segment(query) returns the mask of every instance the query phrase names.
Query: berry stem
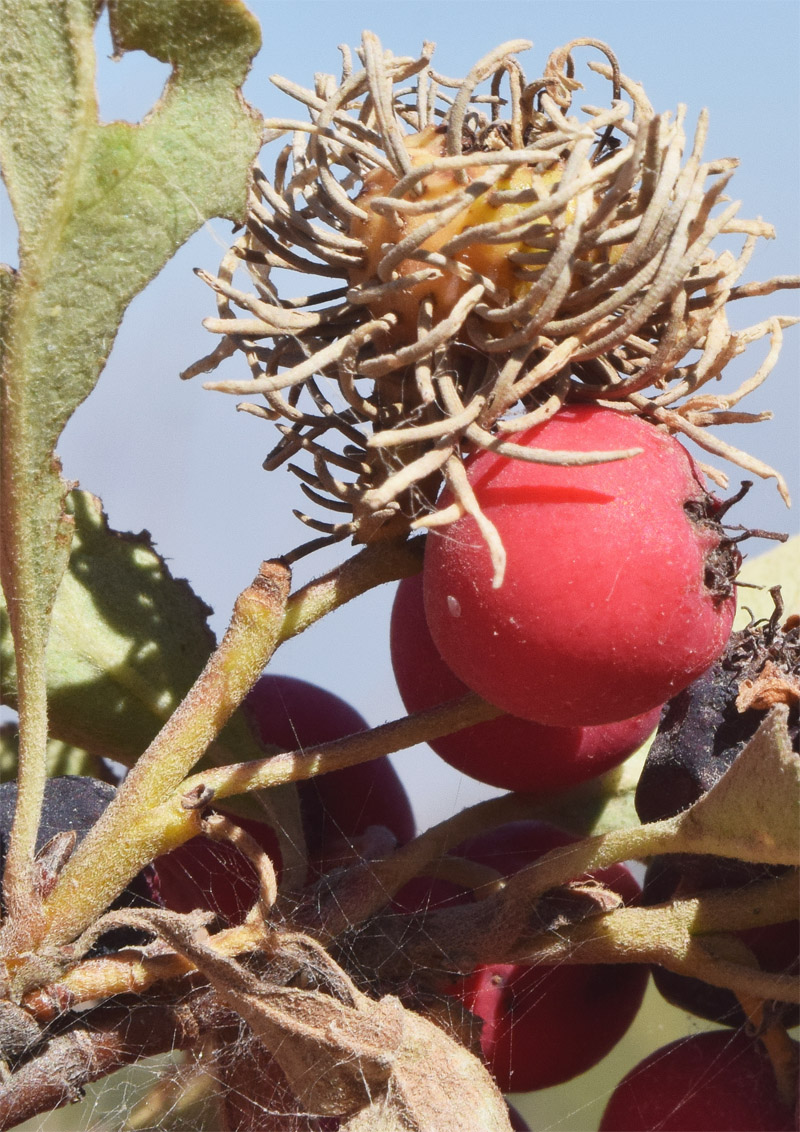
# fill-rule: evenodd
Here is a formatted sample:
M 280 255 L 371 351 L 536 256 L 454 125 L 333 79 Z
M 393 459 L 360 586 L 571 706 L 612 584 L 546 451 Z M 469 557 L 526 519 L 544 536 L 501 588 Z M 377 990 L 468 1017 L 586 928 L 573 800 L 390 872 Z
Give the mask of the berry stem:
M 717 952 L 717 941 L 731 938 L 723 933 L 795 919 L 799 914 L 796 876 L 790 875 L 753 885 L 742 891 L 719 891 L 652 907 L 620 907 L 604 912 L 602 899 L 596 900 L 596 911 L 587 917 L 582 902 L 575 900 L 573 922 L 565 922 L 570 894 L 578 896 L 574 885 L 551 891 L 561 911 L 556 931 L 547 921 L 548 894 L 521 890 L 517 879 L 536 877 L 542 859 L 508 879 L 502 891 L 477 905 L 463 905 L 431 913 L 426 919 L 424 936 L 413 942 L 402 959 L 407 963 L 436 970 L 469 972 L 479 964 L 504 963 L 530 963 L 538 965 L 652 963 L 759 1000 L 799 1002 L 800 992 L 795 977 L 763 971 L 749 962 L 733 961 Z
M 796 875 L 787 876 L 753 885 L 742 891 L 719 891 L 648 908 L 625 907 L 559 931 L 559 938 L 541 937 L 537 943 L 520 937 L 514 949 L 527 957 L 535 957 L 541 962 L 645 962 L 656 963 L 679 974 L 692 976 L 712 985 L 730 988 L 736 993 L 787 1002 L 800 1002 L 800 990 L 794 977 L 762 971 L 750 962 L 733 961 L 717 954 L 714 939 L 705 937 L 794 919 L 800 911 Z
M 503 713 L 473 693 L 463 698 L 339 739 L 249 762 L 214 768 L 186 779 L 180 786 L 181 794 L 204 787 L 217 800 L 236 794 L 303 780 L 371 760 L 490 719 Z
M 48 940 L 55 945 L 66 943 L 86 928 L 148 860 L 193 836 L 200 811 L 185 808 L 187 791 L 180 789 L 182 779 L 208 748 L 259 676 L 277 645 L 289 591 L 290 571 L 278 563 L 265 562 L 253 583 L 237 597 L 229 629 L 187 696 L 127 776 L 116 797 L 67 864 L 45 906 Z
M 744 994 L 737 995 L 750 1023 L 756 1031 L 772 1065 L 778 1093 L 785 1104 L 790 1107 L 795 1103 L 797 1096 L 798 1067 L 798 1056 L 797 1045 L 788 1034 L 785 1026 L 779 1021 L 769 1019 L 763 1000 Z
M 319 619 L 374 587 L 392 581 L 396 581 L 419 572 L 422 564 L 422 539 L 396 542 L 375 542 L 324 575 L 297 590 L 288 600 L 277 644 L 281 644 L 304 631 Z
M 302 920 L 304 928 L 323 941 L 328 941 L 364 922 L 385 907 L 402 887 L 416 876 L 425 873 L 431 864 L 461 842 L 496 825 L 529 817 L 533 802 L 526 795 L 510 793 L 477 804 L 430 828 L 413 840 L 400 848 L 388 859 L 367 862 L 364 867 L 355 866 L 336 886 L 327 900 L 316 898 L 295 919 Z
M 181 977 L 195 969 L 191 960 L 176 952 L 148 956 L 134 950 L 124 950 L 116 954 L 84 960 L 61 977 L 57 982 L 36 988 L 25 995 L 22 1001 L 26 1009 L 42 1023 L 51 1022 L 67 1001 L 71 1007 L 90 1001 L 109 999 L 121 994 L 141 995 L 157 983 Z M 212 938 L 212 946 L 222 956 L 233 958 L 252 951 L 264 943 L 263 924 L 248 923 L 217 932 Z M 123 922 L 125 918 L 124 912 L 113 914 L 115 927 Z

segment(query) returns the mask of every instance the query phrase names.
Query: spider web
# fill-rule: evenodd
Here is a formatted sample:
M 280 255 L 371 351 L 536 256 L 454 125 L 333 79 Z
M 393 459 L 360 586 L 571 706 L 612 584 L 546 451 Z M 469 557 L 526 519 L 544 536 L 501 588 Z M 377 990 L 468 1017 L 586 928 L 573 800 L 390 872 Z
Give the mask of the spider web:
M 242 1022 L 236 1034 L 219 1043 L 207 1042 L 192 1052 L 177 1051 L 145 1059 L 88 1086 L 83 1101 L 36 1117 L 18 1126 L 22 1132 L 130 1132 L 147 1129 L 169 1132 L 223 1132 L 226 1117 L 240 1122 L 229 1126 L 246 1132 L 333 1132 L 337 1123 L 305 1117 L 275 1082 L 275 1071 L 263 1047 Z M 509 1100 L 536 1132 L 590 1132 L 597 1127 L 606 1103 L 617 1082 L 642 1059 L 676 1039 L 717 1028 L 664 1002 L 651 982 L 643 1004 L 631 1028 L 611 1053 L 592 1069 L 565 1084 L 528 1094 L 509 1094 Z M 515 1026 L 524 1037 L 526 1013 L 536 1009 L 538 998 L 537 980 L 531 981 L 522 1000 L 514 1001 Z M 451 812 L 461 809 L 466 779 L 452 771 L 448 803 Z M 357 932 L 345 945 L 344 964 L 357 979 L 360 966 Z M 462 1018 L 450 999 L 441 998 L 444 1019 L 451 1010 L 453 1026 Z M 424 932 L 424 921 L 415 920 L 415 930 Z M 227 1091 L 227 1101 L 222 1102 L 221 1081 Z M 478 1038 L 477 1022 L 471 1037 Z M 719 1072 L 727 1071 L 720 1058 Z

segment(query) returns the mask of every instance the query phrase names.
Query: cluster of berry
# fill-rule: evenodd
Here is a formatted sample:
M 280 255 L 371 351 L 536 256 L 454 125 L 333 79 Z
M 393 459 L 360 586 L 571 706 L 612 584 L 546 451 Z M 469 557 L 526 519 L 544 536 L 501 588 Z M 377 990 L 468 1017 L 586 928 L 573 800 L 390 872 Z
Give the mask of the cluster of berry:
M 680 443 L 638 418 L 589 405 L 567 408 L 520 439 L 540 450 L 593 450 L 600 442 L 641 448 L 636 458 L 588 467 L 525 463 L 482 452 L 466 468 L 481 516 L 495 527 L 507 555 L 504 585 L 496 587 L 488 543 L 470 513 L 428 538 L 423 573 L 399 584 L 391 621 L 391 654 L 402 699 L 412 713 L 475 691 L 506 713 L 431 743 L 448 763 L 485 783 L 534 795 L 567 789 L 621 763 L 663 721 L 638 786 L 637 805 L 642 821 L 656 820 L 686 808 L 724 773 L 758 725 L 758 711 L 731 713 L 732 693 L 752 657 L 786 645 L 775 623 L 731 637 L 736 549 L 719 522 L 724 506 L 705 493 L 698 470 Z M 628 1030 L 641 1005 L 649 973 L 641 964 L 481 964 L 458 978 L 442 975 L 436 983 L 503 1092 L 528 1092 L 567 1082 L 600 1061 Z M 693 1035 L 651 1055 L 622 1080 L 612 1096 L 600 1127 L 606 1132 L 630 1129 L 791 1129 L 794 1115 L 777 1093 L 771 1064 L 731 992 L 656 968 L 655 983 L 668 1000 L 706 1019 L 737 1028 Z M 381 758 L 298 783 L 311 883 L 341 866 L 385 855 L 415 836 L 412 808 L 392 764 Z M 232 844 L 198 837 L 156 860 L 126 897 L 151 900 L 175 911 L 209 910 L 230 926 L 241 923 L 259 896 L 256 869 Z M 298 750 L 367 729 L 366 721 L 339 697 L 293 677 L 266 675 L 252 688 L 246 708 L 262 743 Z M 741 887 L 765 873 L 746 863 L 672 856 L 651 861 L 643 893 L 627 868 L 617 864 L 575 880 L 599 883 L 628 903 L 652 904 L 717 887 Z M 541 822 L 519 820 L 468 839 L 451 853 L 500 883 L 574 837 Z M 256 1043 L 231 1060 L 226 1102 L 232 1127 L 251 1127 L 256 1108 L 292 1118 L 296 1103 L 270 1055 Z M 78 779 L 50 782 L 45 827 L 85 832 L 105 805 L 112 790 L 94 782 L 83 804 Z M 394 896 L 390 914 L 416 918 L 481 899 L 480 886 L 419 877 Z M 787 972 L 798 969 L 798 924 L 792 922 L 740 934 L 764 970 Z M 237 816 L 235 820 L 267 852 L 280 874 L 282 853 L 268 824 Z M 303 1128 L 334 1129 L 337 1119 L 304 1120 Z M 784 1010 L 784 1024 L 796 1023 L 796 1011 Z
M 754 732 L 764 712 L 736 710 L 736 690 L 744 671 L 728 658 L 744 648 L 737 633 L 726 652 L 735 610 L 733 585 L 739 553 L 719 522 L 725 507 L 705 492 L 699 470 L 679 442 L 640 419 L 595 406 L 569 406 L 519 439 L 537 450 L 592 450 L 606 445 L 641 448 L 637 458 L 587 467 L 527 463 L 482 451 L 466 467 L 477 510 L 428 537 L 423 575 L 405 580 L 398 589 L 391 622 L 392 660 L 403 702 L 411 712 L 475 691 L 509 713 L 430 743 L 452 766 L 489 785 L 536 794 L 567 789 L 617 765 L 642 744 L 670 704 L 638 789 L 637 804 L 642 821 L 652 821 L 682 811 L 718 780 Z M 501 966 L 480 968 L 454 990 L 484 1022 L 480 1047 L 502 1089 L 527 1091 L 566 1081 L 601 1059 L 627 1030 L 640 1005 L 646 976 L 639 967 Z M 743 1030 L 696 1035 L 652 1055 L 620 1083 L 605 1113 L 602 1129 L 781 1129 L 793 1127 L 793 1114 L 778 1096 L 769 1057 Z M 766 871 L 744 863 L 681 856 L 655 859 L 648 870 L 643 902 L 651 904 L 717 887 L 741 887 Z M 459 850 L 474 861 L 491 862 L 508 876 L 566 837 L 525 822 L 490 834 Z M 655 967 L 655 982 L 668 1001 L 708 1020 L 743 1028 L 747 1020 L 732 992 Z M 763 970 L 786 972 L 798 970 L 799 924 L 793 922 L 740 933 Z M 493 567 L 483 525 L 488 521 L 498 533 L 507 557 L 503 586 L 493 587 Z M 599 878 L 629 901 L 640 896 L 631 875 L 618 865 L 613 876 Z M 690 704 L 698 702 L 694 735 L 685 726 Z M 796 1010 L 788 1008 L 783 1021 L 796 1024 Z M 745 652 L 755 649 L 750 631 Z

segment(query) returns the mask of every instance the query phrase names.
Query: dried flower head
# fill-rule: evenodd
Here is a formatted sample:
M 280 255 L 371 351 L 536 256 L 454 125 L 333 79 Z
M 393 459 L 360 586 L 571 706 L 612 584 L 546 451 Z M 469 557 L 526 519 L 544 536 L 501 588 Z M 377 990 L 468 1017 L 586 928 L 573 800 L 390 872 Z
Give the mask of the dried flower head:
M 758 238 L 774 234 L 762 221 L 740 220 L 722 195 L 736 161 L 702 161 L 707 119 L 703 113 L 686 157 L 685 108 L 657 116 L 640 86 L 623 75 L 610 48 L 592 39 L 578 39 L 551 54 L 542 77 L 529 83 L 515 54 L 531 45 L 522 39 L 505 43 L 481 59 L 463 80 L 445 77 L 432 68 L 433 45 L 425 44 L 420 58 L 395 57 L 365 31 L 356 69 L 345 47 L 342 79 L 317 74 L 313 91 L 276 77 L 274 83 L 306 106 L 310 120 L 268 119 L 265 140 L 290 139 L 277 153 L 272 178 L 256 167 L 246 230 L 224 258 L 218 277 L 200 273 L 218 294 L 218 317 L 204 324 L 223 339 L 215 351 L 184 374 L 205 373 L 238 348 L 248 357 L 252 380 L 211 382 L 206 387 L 236 394 L 262 394 L 267 404 L 239 407 L 277 423 L 283 436 L 264 464 L 272 469 L 304 450 L 310 452 L 314 470 L 291 464 L 311 500 L 342 515 L 335 523 L 299 516 L 324 535 L 307 547 L 352 535 L 358 542 L 449 522 L 466 511 L 476 514 L 498 565 L 501 551 L 468 486 L 462 460 L 483 447 L 523 460 L 588 463 L 628 457 L 628 452 L 552 453 L 515 445 L 513 435 L 551 416 L 567 400 L 590 400 L 640 415 L 763 477 L 774 476 L 785 498 L 786 486 L 776 471 L 714 437 L 708 426 L 769 417 L 737 412 L 738 401 L 767 377 L 780 349 L 782 328 L 796 320 L 777 316 L 735 333 L 727 324 L 726 303 L 800 283 L 796 277 L 737 287 Z M 571 112 L 576 81 L 572 53 L 577 46 L 596 47 L 607 60 L 589 65 L 610 83 L 610 106 Z M 767 358 L 749 380 L 727 396 L 705 391 L 731 359 L 764 335 L 772 339 Z M 274 276 L 275 268 L 335 281 L 310 295 L 282 299 Z M 720 233 L 742 233 L 742 252 L 711 252 L 710 243 Z M 233 273 L 245 263 L 258 294 L 234 288 Z M 435 502 L 445 481 L 456 503 L 437 512 Z M 716 483 L 727 482 L 722 471 L 706 468 Z

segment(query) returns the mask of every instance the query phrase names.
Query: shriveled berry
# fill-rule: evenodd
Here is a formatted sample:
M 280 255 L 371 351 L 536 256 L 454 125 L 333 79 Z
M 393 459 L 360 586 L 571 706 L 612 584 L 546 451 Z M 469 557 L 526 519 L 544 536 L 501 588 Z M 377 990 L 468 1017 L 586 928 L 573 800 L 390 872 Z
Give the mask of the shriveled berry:
M 800 733 L 800 628 L 791 618 L 782 628 L 779 607 L 774 616 L 733 634 L 722 657 L 705 673 L 671 700 L 664 712 L 657 735 L 649 751 L 636 791 L 636 809 L 642 821 L 651 822 L 684 811 L 719 781 L 758 729 L 769 707 L 781 700 L 789 706 L 788 728 L 795 744 Z

